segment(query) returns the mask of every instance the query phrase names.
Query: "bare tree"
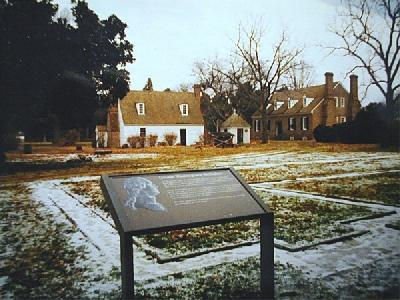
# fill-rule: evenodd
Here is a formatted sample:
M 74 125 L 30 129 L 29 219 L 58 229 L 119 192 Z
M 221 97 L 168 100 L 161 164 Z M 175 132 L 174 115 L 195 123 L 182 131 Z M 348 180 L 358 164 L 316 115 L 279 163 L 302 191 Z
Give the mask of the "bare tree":
M 358 69 L 366 70 L 370 78 L 367 89 L 371 86 L 376 86 L 383 95 L 385 99 L 388 111 L 393 117 L 395 112 L 395 105 L 399 98 L 397 93 L 400 89 L 400 79 L 398 75 L 400 64 L 400 2 L 397 0 L 346 0 L 346 9 L 340 13 L 341 26 L 337 26 L 331 29 L 340 39 L 342 43 L 340 46 L 331 47 L 332 52 L 339 51 L 356 59 L 358 63 L 351 71 Z
M 288 87 L 291 89 L 295 89 L 295 90 L 303 88 L 310 86 L 313 82 L 313 78 L 314 70 L 313 66 L 307 64 L 304 60 L 300 60 L 298 63 L 296 62 L 292 64 L 291 65 L 288 71 L 287 77 Z
M 197 76 L 198 80 L 204 91 L 201 102 L 203 114 L 205 115 L 207 129 L 218 131 L 219 125 L 229 114 L 232 108 L 228 95 L 232 89 L 232 86 L 228 85 L 225 76 L 219 71 L 223 69 L 216 57 L 214 60 L 209 59 L 209 60 L 198 62 L 194 63 L 193 73 Z
M 261 119 L 262 123 L 261 132 L 261 139 L 262 143 L 266 143 L 268 138 L 267 133 L 267 105 L 273 95 L 280 87 L 283 78 L 289 71 L 292 67 L 297 65 L 296 61 L 303 49 L 299 48 L 289 48 L 287 35 L 283 31 L 273 47 L 270 55 L 262 51 L 261 46 L 264 33 L 263 29 L 254 26 L 247 30 L 240 26 L 238 39 L 235 44 L 235 56 L 239 64 L 239 68 L 235 68 L 247 73 L 247 78 L 251 80 L 260 91 L 259 102 L 261 113 Z

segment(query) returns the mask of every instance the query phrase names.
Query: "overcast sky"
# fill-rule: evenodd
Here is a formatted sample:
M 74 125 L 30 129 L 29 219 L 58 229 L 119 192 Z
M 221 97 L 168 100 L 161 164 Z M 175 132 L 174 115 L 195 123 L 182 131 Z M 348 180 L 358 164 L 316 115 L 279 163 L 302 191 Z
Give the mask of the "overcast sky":
M 292 45 L 305 46 L 304 60 L 315 67 L 314 84 L 324 84 L 324 72 L 329 71 L 334 72 L 334 79 L 343 82 L 345 88 L 349 89 L 349 79 L 344 77 L 354 64 L 354 61 L 341 55 L 327 56 L 329 52 L 320 45 L 334 45 L 339 42 L 334 35 L 328 31 L 328 27 L 334 23 L 339 0 L 305 0 L 301 1 L 285 0 L 217 0 L 115 0 L 111 1 L 97 0 L 88 0 L 89 7 L 103 19 L 114 13 L 128 25 L 127 37 L 134 45 L 134 55 L 136 62 L 128 67 L 131 77 L 131 89 L 142 89 L 148 77 L 152 78 L 154 90 L 176 89 L 180 83 L 193 83 L 197 80 L 193 74 L 193 62 L 217 56 L 223 58 L 228 56 L 233 47 L 233 42 L 237 36 L 238 23 L 251 24 L 262 19 L 263 25 L 267 28 L 265 48 L 267 50 L 270 41 L 277 37 L 286 28 Z M 381 101 L 382 97 L 376 89 L 371 89 L 362 105 L 375 101 Z M 70 0 L 56 0 L 61 11 L 70 7 Z M 358 71 L 360 85 L 367 80 L 367 75 Z M 360 86 L 360 98 L 363 90 Z

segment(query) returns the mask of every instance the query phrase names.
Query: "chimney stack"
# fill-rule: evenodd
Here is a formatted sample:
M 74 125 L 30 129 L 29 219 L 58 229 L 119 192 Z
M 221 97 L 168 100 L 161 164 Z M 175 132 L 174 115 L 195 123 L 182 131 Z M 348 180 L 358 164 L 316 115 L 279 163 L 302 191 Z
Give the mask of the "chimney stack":
M 333 97 L 333 78 L 334 74 L 331 72 L 326 72 L 325 75 L 325 97 L 328 98 Z
M 354 120 L 356 114 L 360 111 L 361 105 L 359 101 L 358 94 L 358 76 L 353 74 L 351 75 L 350 76 L 350 89 L 348 105 L 348 109 L 347 116 L 348 120 Z
M 322 117 L 322 121 L 323 125 L 327 126 L 331 126 L 336 123 L 336 107 L 334 96 L 333 76 L 334 74 L 330 72 L 326 72 L 325 75 L 325 92 L 323 106 Z
M 350 76 L 350 96 L 352 101 L 357 100 L 358 100 L 358 76 L 353 74 L 351 75 Z
M 194 87 L 194 92 L 195 98 L 196 98 L 200 99 L 201 95 L 201 88 L 200 84 L 194 84 L 193 89 Z

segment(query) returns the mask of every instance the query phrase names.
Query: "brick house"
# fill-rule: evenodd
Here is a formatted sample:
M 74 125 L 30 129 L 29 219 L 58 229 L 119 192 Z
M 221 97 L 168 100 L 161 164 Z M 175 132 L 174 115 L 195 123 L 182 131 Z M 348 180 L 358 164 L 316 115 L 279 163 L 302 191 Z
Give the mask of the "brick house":
M 150 135 L 158 135 L 158 142 L 164 141 L 164 134 L 174 133 L 177 137 L 176 143 L 183 145 L 192 145 L 199 141 L 204 132 L 204 122 L 200 107 L 201 90 L 199 85 L 194 85 L 194 92 L 150 91 L 131 91 L 121 100 L 119 100 L 117 105 L 110 108 L 107 117 L 107 132 L 106 137 L 107 143 L 106 147 L 120 147 L 125 144 L 129 145 L 128 138 L 135 135 L 136 136 L 146 137 Z
M 298 140 L 313 139 L 313 130 L 320 124 L 330 126 L 334 124 L 353 120 L 355 116 L 360 110 L 361 106 L 358 97 L 358 78 L 355 74 L 350 76 L 350 93 L 345 89 L 340 82 L 333 82 L 333 73 L 327 72 L 325 75 L 325 84 L 303 88 L 296 90 L 287 90 L 276 92 L 272 97 L 267 106 L 267 134 L 270 139 L 283 139 Z M 252 119 L 251 138 L 256 140 L 261 138 L 261 113 L 258 111 L 253 114 Z

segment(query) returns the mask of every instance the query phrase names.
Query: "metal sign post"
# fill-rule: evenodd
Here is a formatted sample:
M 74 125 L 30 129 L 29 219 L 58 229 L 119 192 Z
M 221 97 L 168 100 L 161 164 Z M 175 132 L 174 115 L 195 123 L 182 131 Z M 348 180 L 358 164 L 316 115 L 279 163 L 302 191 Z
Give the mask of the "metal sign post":
M 110 211 L 120 236 L 121 267 L 122 285 L 122 298 L 127 299 L 134 299 L 134 269 L 132 236 L 164 232 L 230 222 L 258 219 L 260 220 L 260 285 L 262 294 L 269 299 L 274 297 L 274 227 L 273 214 L 269 208 L 240 176 L 231 168 L 143 174 L 103 175 L 101 179 L 101 186 Z

